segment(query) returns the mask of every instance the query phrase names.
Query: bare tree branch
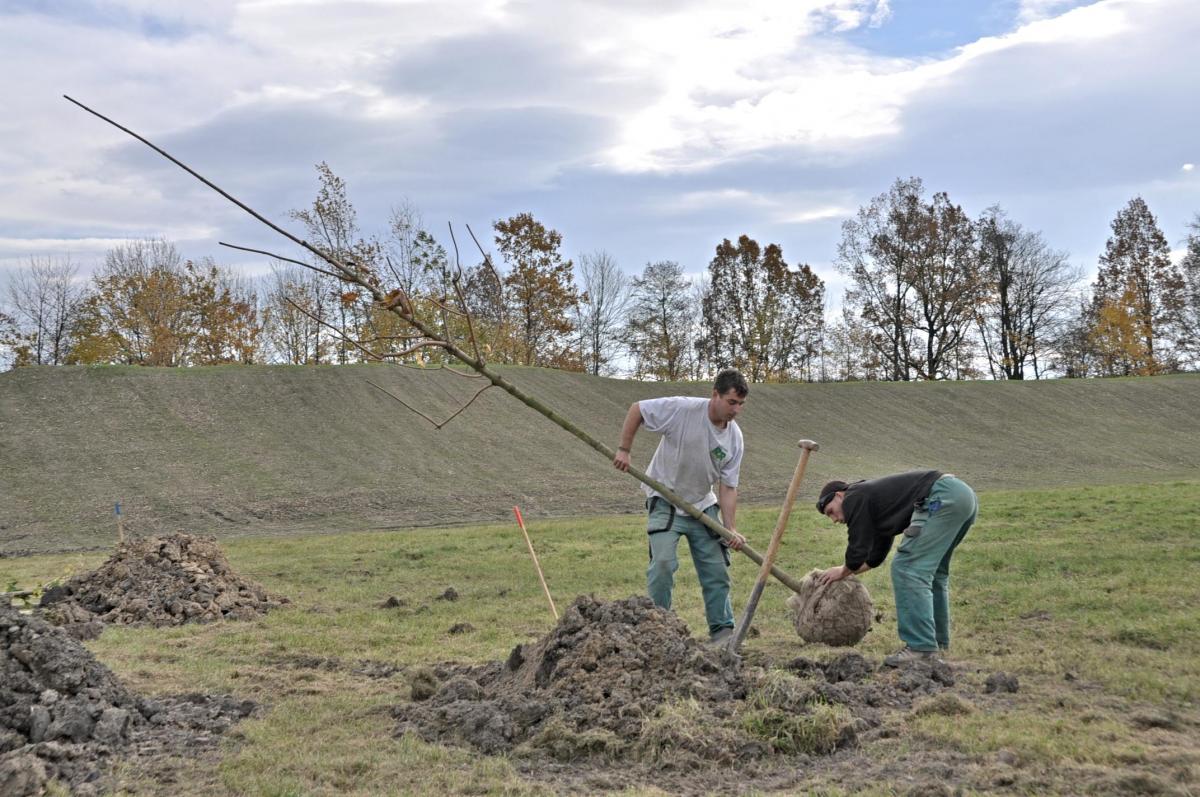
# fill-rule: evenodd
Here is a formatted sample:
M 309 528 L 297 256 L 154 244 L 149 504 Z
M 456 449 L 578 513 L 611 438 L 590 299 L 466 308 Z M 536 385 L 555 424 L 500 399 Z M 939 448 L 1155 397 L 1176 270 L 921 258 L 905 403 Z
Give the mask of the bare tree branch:
M 484 259 L 485 263 L 492 272 L 499 284 L 502 280 L 498 272 L 495 268 L 488 253 L 484 251 L 475 235 L 471 229 L 469 224 L 464 224 Z
M 218 241 L 219 245 L 229 248 L 242 251 L 259 254 L 285 262 L 292 263 L 335 279 L 342 280 L 342 276 L 315 266 L 305 262 L 286 257 L 267 251 L 232 244 L 225 242 Z
M 455 255 L 455 265 L 456 273 L 461 275 L 462 271 L 460 255 L 455 234 L 454 233 L 452 223 L 448 222 L 448 227 Z
M 408 409 L 426 420 L 437 429 L 441 428 L 437 421 L 427 415 L 416 408 L 410 405 L 394 394 L 368 379 L 367 378 L 366 383 L 379 390 L 387 395 Z
M 403 285 L 404 281 L 401 279 L 400 275 L 391 260 L 390 256 L 385 255 L 385 262 L 396 280 L 397 285 Z
M 469 313 L 464 312 L 454 309 L 432 297 L 426 297 L 431 303 L 444 312 L 448 312 L 461 317 L 465 317 L 470 318 Z
M 394 394 L 369 380 L 364 380 L 369 384 L 381 391 L 401 404 L 416 414 L 430 422 L 436 430 L 440 430 L 465 410 L 485 391 L 496 385 L 491 384 L 485 385 L 475 392 L 469 400 L 443 421 L 439 423 L 435 421 L 430 417 L 407 403 Z
M 468 328 L 468 337 L 477 360 L 483 364 L 484 359 L 479 349 L 474 331 L 472 319 L 460 285 L 462 270 L 458 247 L 452 224 L 448 223 L 452 242 L 455 253 L 456 269 L 455 276 L 452 281 L 459 303 L 463 310 Z

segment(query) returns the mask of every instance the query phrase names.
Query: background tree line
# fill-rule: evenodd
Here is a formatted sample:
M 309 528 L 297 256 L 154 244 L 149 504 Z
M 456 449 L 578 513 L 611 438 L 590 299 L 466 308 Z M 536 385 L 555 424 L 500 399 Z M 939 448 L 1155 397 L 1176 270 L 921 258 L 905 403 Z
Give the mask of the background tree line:
M 324 163 L 318 165 L 319 190 L 311 206 L 290 213 L 308 238 L 382 283 L 402 287 L 421 311 L 458 339 L 472 333 L 490 361 L 659 380 L 704 379 L 723 367 L 738 367 L 754 382 L 809 380 L 1011 379 L 1153 374 L 1195 368 L 1200 360 L 1200 213 L 1189 227 L 1184 259 L 1173 265 L 1166 238 L 1142 198 L 1135 198 L 1117 214 L 1094 282 L 1087 286 L 1068 256 L 994 206 L 972 218 L 943 191 L 927 196 L 920 178 L 900 179 L 844 222 L 835 264 L 848 283 L 840 308 L 829 308 L 824 282 L 805 264 L 788 265 L 781 247 L 744 236 L 718 243 L 702 277 L 691 277 L 677 261 L 656 261 L 631 276 L 604 250 L 565 259 L 562 235 L 526 212 L 492 223 L 493 256 L 462 263 L 426 228 L 418 208 L 406 203 L 393 209 L 382 237 L 363 234 L 344 182 Z M 145 239 L 116 246 L 86 281 L 69 259 L 36 258 L 14 272 L 0 301 L 0 340 L 13 366 L 103 363 L 173 366 L 268 362 L 294 364 L 352 363 L 366 360 L 362 346 L 409 365 L 441 365 L 437 350 L 409 351 L 411 343 L 393 317 L 331 277 L 285 262 L 273 262 L 268 275 L 252 281 L 208 258 L 185 261 L 171 242 Z

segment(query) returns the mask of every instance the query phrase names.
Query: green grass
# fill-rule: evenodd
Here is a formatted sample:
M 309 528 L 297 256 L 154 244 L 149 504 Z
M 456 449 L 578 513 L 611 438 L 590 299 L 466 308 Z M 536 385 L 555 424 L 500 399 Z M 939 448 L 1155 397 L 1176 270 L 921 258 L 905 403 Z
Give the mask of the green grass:
M 116 535 L 113 504 L 121 501 L 130 530 L 143 532 L 185 530 L 227 537 L 507 521 L 514 503 L 531 519 L 641 511 L 637 485 L 577 439 L 498 389 L 489 391 L 441 431 L 366 383 L 369 378 L 435 419 L 447 418 L 480 384 L 447 372 L 363 366 L 340 367 L 224 366 L 207 368 L 65 367 L 21 368 L 0 376 L 0 553 L 108 547 Z M 775 506 L 783 497 L 804 436 L 820 442 L 799 497 L 805 506 L 827 478 L 865 478 L 928 465 L 957 473 L 980 490 L 1152 482 L 1191 477 L 1200 470 L 1200 427 L 1195 410 L 1200 374 L 1148 378 L 998 382 L 754 385 L 742 420 L 748 449 L 741 481 L 742 505 Z M 631 401 L 669 394 L 708 395 L 708 384 L 642 383 L 532 368 L 507 367 L 503 375 L 611 447 Z M 634 443 L 634 463 L 646 465 L 656 437 L 643 431 Z
M 407 678 L 367 678 L 350 671 L 358 660 L 386 661 L 409 669 L 448 660 L 479 662 L 504 658 L 515 644 L 532 640 L 552 628 L 553 619 L 515 524 L 230 540 L 223 546 L 234 568 L 293 601 L 258 621 L 159 630 L 112 628 L 88 646 L 135 690 L 151 694 L 193 690 L 230 693 L 267 704 L 264 716 L 241 723 L 216 772 L 196 772 L 191 793 L 274 795 L 397 794 L 544 794 L 546 787 L 519 779 L 511 761 L 394 738 L 387 707 L 408 699 Z M 983 710 L 951 715 L 945 710 L 916 711 L 889 717 L 915 756 L 924 744 L 983 758 L 1006 749 L 1035 771 L 1098 765 L 1115 769 L 1152 761 L 1186 774 L 1200 769 L 1200 750 L 1173 740 L 1174 759 L 1128 720 L 1134 712 L 1164 712 L 1196 722 L 1200 668 L 1200 592 L 1200 482 L 982 493 L 980 518 L 953 561 L 952 598 L 955 627 L 952 655 L 964 684 L 982 694 L 983 678 L 999 669 L 1020 677 L 1020 692 Z M 532 522 L 529 528 L 560 611 L 581 592 L 614 599 L 642 593 L 646 552 L 641 517 L 621 516 Z M 819 748 L 845 719 L 832 710 L 803 721 L 780 709 L 795 697 L 791 677 L 775 673 L 746 716 L 763 738 L 778 745 Z M 748 660 L 781 664 L 798 655 L 821 658 L 835 652 L 801 643 L 790 626 L 785 587 L 770 583 L 755 618 L 762 635 L 747 642 Z M 796 511 L 777 561 L 795 576 L 840 561 L 845 532 L 810 511 Z M 102 554 L 60 554 L 0 559 L 0 583 L 29 587 L 100 562 Z M 880 657 L 897 646 L 887 568 L 863 577 L 884 617 L 858 649 L 867 657 Z M 686 560 L 677 578 L 676 609 L 698 636 L 704 624 L 698 588 Z M 739 528 L 762 548 L 775 522 L 775 510 L 748 510 L 741 514 Z M 739 611 L 757 573 L 748 559 L 735 558 L 735 608 Z M 814 770 L 811 790 L 835 794 L 843 788 Z M 299 667 L 301 657 L 336 658 L 340 668 Z M 377 608 L 390 595 L 408 602 L 398 609 Z M 468 621 L 476 631 L 452 636 L 450 626 Z M 461 595 L 457 601 L 437 600 L 450 585 Z M 882 744 L 872 755 L 897 755 L 897 747 Z M 130 787 L 154 790 L 129 771 Z

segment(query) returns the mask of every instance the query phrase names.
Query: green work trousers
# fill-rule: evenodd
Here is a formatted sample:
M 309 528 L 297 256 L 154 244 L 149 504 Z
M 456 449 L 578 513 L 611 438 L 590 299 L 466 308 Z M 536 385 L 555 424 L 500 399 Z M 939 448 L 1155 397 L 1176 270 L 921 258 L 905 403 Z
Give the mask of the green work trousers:
M 913 513 L 913 523 L 925 522 L 918 536 L 903 536 L 892 562 L 891 573 L 894 590 L 899 637 L 909 648 L 919 651 L 934 651 L 939 648 L 948 649 L 950 641 L 949 590 L 949 571 L 952 554 L 976 519 L 978 506 L 976 495 L 966 483 L 952 476 L 943 476 L 935 482 L 925 503 Z
M 687 537 L 692 560 L 701 586 L 709 633 L 735 626 L 730 594 L 731 582 L 727 549 L 701 523 L 685 513 L 675 511 L 670 503 L 661 498 L 653 497 L 648 502 L 648 518 L 647 529 L 649 542 L 650 562 L 647 572 L 647 593 L 658 607 L 671 609 L 674 574 L 678 568 L 677 549 L 680 538 Z M 704 511 L 715 520 L 718 516 L 718 507 L 714 505 Z

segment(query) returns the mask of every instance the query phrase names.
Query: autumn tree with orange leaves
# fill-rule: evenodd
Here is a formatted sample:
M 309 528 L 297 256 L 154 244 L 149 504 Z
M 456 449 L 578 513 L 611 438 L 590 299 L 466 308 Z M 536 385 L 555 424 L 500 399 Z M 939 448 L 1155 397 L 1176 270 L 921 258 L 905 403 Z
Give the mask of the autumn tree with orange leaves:
M 252 363 L 258 360 L 261 330 L 255 294 L 209 259 L 200 262 L 184 261 L 174 245 L 161 239 L 127 242 L 108 251 L 104 266 L 93 277 L 91 290 L 82 304 L 76 328 L 76 341 L 68 362 L 82 364 L 124 364 L 169 367 L 231 363 Z
M 546 227 L 528 212 L 494 222 L 495 240 L 508 271 L 502 278 L 501 300 L 503 309 L 492 343 L 494 360 L 519 364 L 582 370 L 581 356 L 571 336 L 575 328 L 570 317 L 581 299 L 573 280 L 572 261 L 563 259 L 560 253 L 562 238 L 561 233 Z

